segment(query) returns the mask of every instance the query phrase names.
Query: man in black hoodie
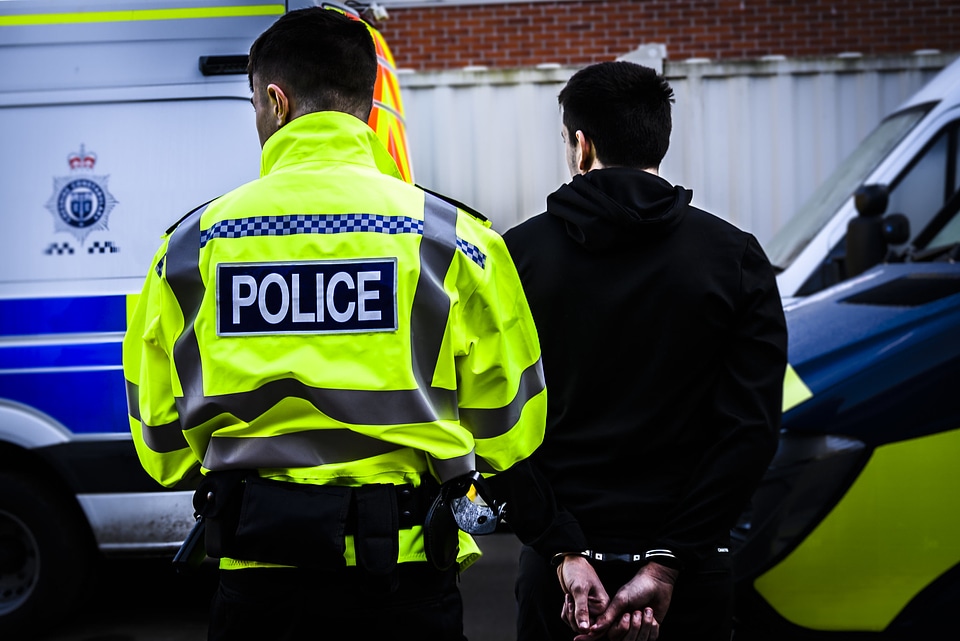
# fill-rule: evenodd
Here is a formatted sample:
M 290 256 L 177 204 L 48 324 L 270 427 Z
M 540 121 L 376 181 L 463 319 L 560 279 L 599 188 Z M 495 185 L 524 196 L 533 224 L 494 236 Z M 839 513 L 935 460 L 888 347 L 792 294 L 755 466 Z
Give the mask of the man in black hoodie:
M 547 198 L 547 211 L 509 230 L 504 237 L 518 267 L 539 331 L 548 392 L 547 435 L 533 460 L 552 485 L 558 503 L 577 519 L 589 543 L 589 551 L 572 550 L 549 561 L 526 546 L 522 551 L 517 585 L 520 639 L 611 638 L 729 640 L 733 609 L 729 532 L 768 465 L 776 448 L 786 356 L 786 328 L 774 273 L 755 237 L 691 205 L 692 192 L 663 180 L 657 172 L 669 144 L 673 90 L 655 71 L 626 61 L 592 65 L 576 73 L 559 94 L 567 159 L 573 179 Z

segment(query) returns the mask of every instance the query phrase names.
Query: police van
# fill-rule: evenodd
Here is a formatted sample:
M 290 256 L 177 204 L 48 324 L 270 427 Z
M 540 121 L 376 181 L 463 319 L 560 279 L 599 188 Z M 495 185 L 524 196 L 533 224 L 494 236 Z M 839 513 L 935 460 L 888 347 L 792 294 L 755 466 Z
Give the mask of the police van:
M 899 254 L 909 251 L 924 251 L 951 219 L 960 186 L 960 176 L 957 171 L 960 130 L 960 63 L 960 58 L 949 65 L 877 126 L 817 189 L 806 202 L 763 248 L 779 271 L 778 284 L 781 294 L 787 298 L 807 296 L 844 280 L 869 266 L 862 264 L 859 256 L 848 257 L 847 225 L 857 217 L 854 194 L 864 184 L 884 185 L 888 192 L 888 213 L 900 215 L 881 226 L 889 249 Z M 880 253 L 874 264 L 886 254 Z M 860 249 L 855 242 L 852 250 Z
M 88 579 L 97 556 L 172 555 L 193 526 L 190 487 L 164 490 L 143 472 L 130 439 L 120 346 L 127 320 L 163 231 L 189 210 L 258 176 L 260 152 L 246 72 L 246 54 L 254 39 L 285 11 L 314 3 L 249 0 L 163 2 L 8 0 L 0 3 L 0 137 L 4 148 L 0 242 L 0 636 L 54 622 L 72 604 Z M 381 64 L 376 105 L 370 121 L 397 160 L 404 178 L 412 181 L 400 96 L 390 50 L 372 26 Z M 236 312 L 245 314 L 255 293 L 240 286 Z M 358 19 L 367 6 L 335 7 Z
M 786 268 L 779 276 L 786 303 L 792 383 L 788 379 L 779 448 L 750 505 L 731 534 L 737 593 L 736 639 L 740 641 L 847 639 L 954 639 L 955 610 L 960 598 L 960 409 L 955 383 L 960 379 L 960 59 L 950 65 L 880 125 L 824 185 L 798 219 L 769 247 L 772 261 L 783 260 Z

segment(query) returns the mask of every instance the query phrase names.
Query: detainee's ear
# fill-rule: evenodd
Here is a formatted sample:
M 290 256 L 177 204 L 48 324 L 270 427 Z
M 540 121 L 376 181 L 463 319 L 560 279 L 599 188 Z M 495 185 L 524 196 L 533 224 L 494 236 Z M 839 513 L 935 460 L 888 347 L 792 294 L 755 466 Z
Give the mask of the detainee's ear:
M 596 149 L 592 141 L 580 130 L 575 131 L 576 143 L 576 158 L 578 171 L 582 174 L 589 172 L 593 167 L 596 160 Z

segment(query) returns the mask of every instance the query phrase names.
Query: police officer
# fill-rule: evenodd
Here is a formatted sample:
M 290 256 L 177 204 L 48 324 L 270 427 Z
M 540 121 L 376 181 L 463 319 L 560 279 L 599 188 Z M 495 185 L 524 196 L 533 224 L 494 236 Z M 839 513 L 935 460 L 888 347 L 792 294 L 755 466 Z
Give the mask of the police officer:
M 543 439 L 546 398 L 535 328 L 514 266 L 501 239 L 483 219 L 401 180 L 396 164 L 367 125 L 377 68 L 375 48 L 365 25 L 334 11 L 311 7 L 284 15 L 252 44 L 248 68 L 262 152 L 261 177 L 191 212 L 166 234 L 154 258 L 123 344 L 131 431 L 144 469 L 165 487 L 199 483 L 194 505 L 207 523 L 207 554 L 220 559 L 220 584 L 212 606 L 209 639 L 375 638 L 462 639 L 462 607 L 455 577 L 480 556 L 471 537 L 455 529 L 450 541 L 449 515 L 435 529 L 426 515 L 436 507 L 437 486 L 476 470 L 487 473 L 505 470 L 529 456 Z

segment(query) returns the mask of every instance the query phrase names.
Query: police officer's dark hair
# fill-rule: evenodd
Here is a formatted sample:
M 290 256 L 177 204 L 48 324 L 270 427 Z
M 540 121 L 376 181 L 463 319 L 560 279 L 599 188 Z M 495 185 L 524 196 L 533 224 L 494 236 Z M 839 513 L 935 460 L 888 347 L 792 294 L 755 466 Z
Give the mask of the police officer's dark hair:
M 671 110 L 674 95 L 669 83 L 652 69 L 626 61 L 597 63 L 584 68 L 573 75 L 558 96 L 563 122 L 568 134 L 568 144 L 576 145 L 575 132 L 579 130 L 594 143 L 598 160 L 606 166 L 623 166 L 645 169 L 658 167 L 668 149 L 672 125 Z
M 247 71 L 252 91 L 255 74 L 262 84 L 276 83 L 296 100 L 301 112 L 334 111 L 350 113 L 366 121 L 371 110 L 377 71 L 377 57 L 373 39 L 364 23 L 350 18 L 337 11 L 318 7 L 289 11 L 258 37 L 250 48 Z

